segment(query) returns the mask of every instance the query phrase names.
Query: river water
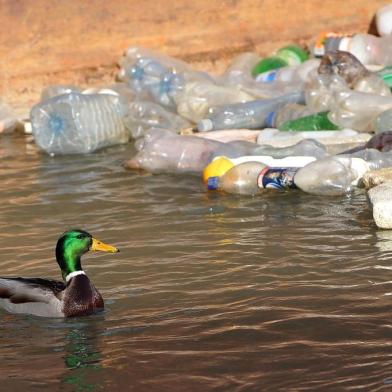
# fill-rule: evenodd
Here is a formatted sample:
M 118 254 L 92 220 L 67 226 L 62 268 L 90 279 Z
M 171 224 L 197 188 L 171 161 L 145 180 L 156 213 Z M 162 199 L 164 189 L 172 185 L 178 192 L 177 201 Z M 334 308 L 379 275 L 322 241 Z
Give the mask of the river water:
M 364 191 L 359 190 L 348 197 L 330 198 L 317 197 L 294 191 L 287 193 L 269 192 L 253 198 L 206 192 L 199 178 L 192 176 L 150 175 L 125 171 L 121 163 L 133 154 L 133 145 L 115 147 L 87 156 L 51 158 L 38 152 L 24 137 L 1 137 L 0 142 L 0 271 L 3 276 L 32 276 L 61 278 L 53 253 L 58 236 L 69 228 L 83 228 L 101 240 L 120 247 L 120 254 L 87 254 L 82 264 L 105 300 L 106 312 L 94 316 L 74 319 L 48 319 L 0 312 L 0 390 L 17 391 L 99 391 L 240 391 L 389 390 L 392 386 L 392 280 L 392 232 L 378 230 L 373 222 Z

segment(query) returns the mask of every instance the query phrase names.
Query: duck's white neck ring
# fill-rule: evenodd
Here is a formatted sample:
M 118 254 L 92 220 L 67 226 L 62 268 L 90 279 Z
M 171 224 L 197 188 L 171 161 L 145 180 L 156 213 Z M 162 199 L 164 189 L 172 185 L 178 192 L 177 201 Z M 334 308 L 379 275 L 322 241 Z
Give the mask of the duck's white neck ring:
M 76 276 L 81 275 L 86 275 L 84 271 L 80 270 L 76 271 L 70 273 L 66 276 L 65 281 L 67 283 L 73 278 Z

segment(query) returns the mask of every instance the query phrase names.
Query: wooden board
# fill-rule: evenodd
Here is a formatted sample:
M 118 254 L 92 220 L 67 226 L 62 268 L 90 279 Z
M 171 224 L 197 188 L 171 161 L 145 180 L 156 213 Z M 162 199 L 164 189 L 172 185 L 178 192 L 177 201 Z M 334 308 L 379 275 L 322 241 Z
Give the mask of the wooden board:
M 127 47 L 137 45 L 149 47 L 194 63 L 196 68 L 212 71 L 221 71 L 230 59 L 239 52 L 256 50 L 261 54 L 267 54 L 282 45 L 294 42 L 310 42 L 320 31 L 365 32 L 376 10 L 389 1 L 373 0 L 304 0 L 300 1 L 278 0 L 200 0 L 196 1 L 178 0 L 174 1 L 132 0 L 60 0 L 56 1 L 40 0 L 0 0 L 0 76 L 0 97 L 18 107 L 25 109 L 38 100 L 41 89 L 48 84 L 67 83 L 89 86 L 103 85 L 112 82 L 116 69 L 116 62 Z

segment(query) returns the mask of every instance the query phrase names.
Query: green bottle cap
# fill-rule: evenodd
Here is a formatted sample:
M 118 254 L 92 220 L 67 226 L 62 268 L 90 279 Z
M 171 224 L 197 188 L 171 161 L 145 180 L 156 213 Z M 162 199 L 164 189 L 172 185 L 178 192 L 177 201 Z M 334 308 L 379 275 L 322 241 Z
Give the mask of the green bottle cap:
M 286 61 L 289 65 L 297 65 L 306 61 L 309 57 L 308 53 L 303 49 L 300 47 L 296 45 L 290 45 L 282 48 L 278 50 L 277 55 L 279 57 Z
M 392 66 L 388 66 L 379 71 L 377 73 L 392 90 Z
M 252 70 L 252 74 L 254 77 L 262 73 L 275 69 L 283 67 L 288 65 L 288 63 L 283 59 L 279 57 L 275 56 L 271 56 L 263 59 L 255 65 L 253 69 Z

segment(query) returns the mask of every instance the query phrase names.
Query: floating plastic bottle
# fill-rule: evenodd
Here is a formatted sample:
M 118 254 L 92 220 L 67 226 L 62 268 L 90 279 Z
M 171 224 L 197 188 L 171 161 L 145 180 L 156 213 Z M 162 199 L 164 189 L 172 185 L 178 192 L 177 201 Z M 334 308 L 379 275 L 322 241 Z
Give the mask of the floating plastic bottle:
M 124 119 L 124 125 L 130 132 L 133 138 L 137 139 L 143 136 L 148 129 L 153 128 L 162 128 L 171 130 L 175 133 L 179 133 L 183 129 L 192 127 L 191 123 L 177 114 L 167 111 L 161 106 L 155 103 L 146 101 L 133 101 L 127 107 L 127 113 Z
M 269 113 L 276 110 L 287 103 L 299 103 L 303 102 L 303 95 L 300 93 L 292 93 L 277 98 L 266 100 L 258 100 L 242 103 L 222 106 L 211 109 L 212 114 L 206 119 L 201 120 L 197 125 L 197 129 L 202 132 L 207 131 L 223 129 L 238 129 L 242 128 L 253 129 L 260 129 L 265 127 L 267 117 Z
M 41 102 L 33 107 L 30 114 L 33 135 L 36 143 L 43 150 L 52 155 L 57 154 L 67 154 L 88 153 L 107 146 L 124 143 L 129 140 L 129 135 L 122 124 L 122 108 L 118 95 L 96 94 L 87 95 L 75 93 L 71 93 L 54 97 L 48 100 Z
M 382 37 L 378 37 L 370 34 L 356 34 L 352 36 L 342 36 L 329 34 L 319 37 L 317 45 L 316 46 L 315 55 L 323 55 L 329 51 L 336 50 L 347 51 L 354 55 L 362 63 L 366 65 L 392 65 L 392 35 L 386 35 Z
M 201 174 L 206 165 L 216 156 L 224 155 L 230 157 L 238 157 L 249 153 L 248 149 L 226 143 L 190 136 L 177 135 L 168 130 L 153 128 L 146 132 L 144 137 L 136 141 L 135 146 L 138 152 L 134 157 L 125 163 L 125 167 L 129 169 L 142 169 L 152 173 L 197 173 Z
M 290 45 L 282 48 L 277 51 L 275 55 L 265 58 L 255 65 L 252 71 L 253 76 L 275 69 L 287 66 L 288 65 L 296 65 L 302 63 L 308 59 L 308 53 L 300 47 L 296 45 Z
M 295 167 L 302 167 L 317 159 L 312 156 L 293 156 L 277 159 L 271 156 L 260 156 L 251 155 L 247 156 L 243 156 L 236 158 L 230 158 L 222 156 L 216 158 L 203 169 L 203 181 L 208 183 L 208 179 L 212 177 L 220 177 L 233 167 L 246 162 L 259 162 L 270 167 L 288 168 Z
M 305 192 L 317 195 L 333 196 L 342 195 L 351 191 L 353 187 L 357 186 L 359 181 L 370 168 L 366 161 L 360 158 L 340 156 L 332 156 L 311 163 L 303 168 L 299 169 L 295 175 L 294 180 L 296 186 Z
M 288 121 L 280 125 L 279 129 L 283 131 L 306 131 L 329 130 L 337 130 L 342 129 L 328 119 L 328 112 L 321 112 L 318 113 Z

